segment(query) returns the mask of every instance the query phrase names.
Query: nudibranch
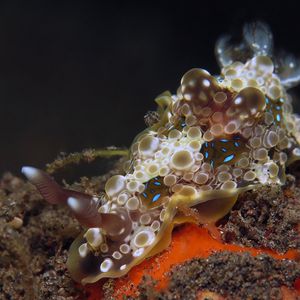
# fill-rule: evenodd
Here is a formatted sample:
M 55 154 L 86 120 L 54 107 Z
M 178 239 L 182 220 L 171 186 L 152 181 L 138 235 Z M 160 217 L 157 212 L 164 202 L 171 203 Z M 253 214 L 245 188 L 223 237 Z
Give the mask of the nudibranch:
M 97 197 L 61 188 L 48 174 L 32 167 L 25 167 L 21 170 L 37 188 L 45 199 L 51 203 L 64 203 L 71 209 L 75 216 L 87 230 L 72 243 L 67 264 L 73 278 L 83 284 L 94 282 L 104 277 L 119 277 L 127 273 L 131 268 L 147 258 L 163 250 L 169 245 L 174 225 L 186 222 L 198 222 L 204 224 L 214 223 L 223 217 L 231 210 L 239 194 L 260 185 L 273 184 L 285 184 L 285 167 L 291 162 L 300 158 L 300 118 L 292 112 L 291 98 L 286 89 L 296 85 L 300 81 L 298 61 L 291 56 L 278 59 L 272 52 L 272 35 L 264 23 L 246 24 L 241 44 L 233 44 L 229 37 L 225 36 L 218 41 L 216 47 L 216 54 L 221 67 L 221 75 L 214 76 L 202 69 L 196 68 L 189 71 L 182 77 L 180 85 L 175 96 L 166 91 L 155 99 L 159 109 L 146 117 L 149 127 L 135 138 L 130 149 L 130 156 L 126 165 L 124 174 L 112 176 L 105 185 L 105 193 Z M 191 208 L 197 209 L 197 217 L 186 212 Z

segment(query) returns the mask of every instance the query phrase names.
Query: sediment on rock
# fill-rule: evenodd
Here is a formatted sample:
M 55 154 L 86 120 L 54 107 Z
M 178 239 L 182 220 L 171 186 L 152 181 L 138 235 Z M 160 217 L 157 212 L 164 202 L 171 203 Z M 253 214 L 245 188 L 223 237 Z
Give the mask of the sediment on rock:
M 67 251 L 71 243 L 82 230 L 80 226 L 65 207 L 50 205 L 44 201 L 34 187 L 27 182 L 10 174 L 5 174 L 0 181 L 0 299 L 55 299 L 64 300 L 87 299 L 87 295 L 70 277 L 65 265 L 67 257 Z M 280 294 L 279 284 L 290 286 L 293 279 L 299 275 L 299 264 L 288 262 L 277 262 L 268 257 L 264 257 L 260 260 L 247 256 L 228 253 L 221 253 L 211 257 L 207 260 L 193 260 L 177 267 L 171 274 L 171 280 L 170 291 L 154 295 L 162 299 L 175 299 L 185 294 L 197 295 L 197 291 L 193 284 L 198 281 L 198 289 L 208 290 L 232 297 L 236 292 L 241 297 L 256 284 L 256 289 L 252 292 L 254 296 L 261 292 L 264 295 Z M 296 227 L 300 222 L 300 190 L 298 181 L 290 179 L 286 187 L 264 187 L 256 191 L 249 192 L 242 196 L 233 210 L 221 225 L 224 241 L 254 247 L 267 247 L 284 253 L 289 248 L 299 248 L 299 234 Z M 90 178 L 84 177 L 78 182 L 68 187 L 92 194 L 97 194 L 101 192 L 108 177 L 121 171 L 120 163 L 110 172 L 102 176 Z M 255 283 L 256 277 L 265 282 L 264 272 L 273 278 L 265 291 L 259 282 Z M 151 299 L 154 290 L 151 295 L 145 284 L 140 290 L 142 299 Z M 249 283 L 243 274 L 253 274 L 255 280 Z M 216 283 L 217 277 L 224 278 L 222 285 Z M 270 268 L 266 270 L 266 262 L 270 263 Z M 188 286 L 190 290 L 183 290 L 184 285 Z M 238 283 L 242 287 L 239 293 Z M 179 282 L 186 276 L 186 281 Z M 107 298 L 109 294 L 109 288 L 106 294 Z M 275 276 L 275 269 L 279 275 Z M 204 278 L 210 278 L 209 282 Z M 287 266 L 293 268 L 288 270 Z M 245 264 L 249 264 L 248 269 Z
M 219 252 L 205 259 L 194 259 L 173 268 L 170 274 L 170 283 L 168 289 L 162 292 L 155 292 L 154 288 L 155 284 L 150 278 L 145 278 L 144 282 L 139 286 L 139 297 L 127 299 L 155 299 L 166 300 L 177 299 L 190 300 L 197 299 L 201 291 L 209 291 L 224 297 L 229 300 L 252 299 L 274 299 L 278 300 L 283 299 L 282 287 L 292 287 L 294 282 L 300 275 L 300 265 L 294 261 L 284 260 L 276 260 L 267 255 L 261 255 L 254 257 L 247 253 Z
M 286 186 L 282 187 L 277 185 L 269 186 L 263 186 L 255 191 L 247 192 L 239 198 L 238 202 L 230 213 L 227 222 L 220 226 L 224 242 L 241 244 L 245 246 L 265 248 L 271 249 L 283 253 L 290 249 L 300 249 L 300 235 L 297 227 L 300 222 L 300 188 L 295 185 L 295 180 L 290 175 Z

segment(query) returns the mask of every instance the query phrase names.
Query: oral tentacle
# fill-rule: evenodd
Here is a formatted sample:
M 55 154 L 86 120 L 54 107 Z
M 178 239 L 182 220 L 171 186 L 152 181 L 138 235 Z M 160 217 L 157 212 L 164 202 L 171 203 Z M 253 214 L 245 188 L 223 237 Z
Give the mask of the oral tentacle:
M 116 213 L 102 213 L 98 212 L 100 204 L 98 198 L 87 194 L 67 189 L 60 187 L 54 179 L 45 172 L 36 168 L 27 166 L 22 168 L 22 172 L 32 184 L 34 184 L 40 193 L 45 199 L 48 202 L 52 204 L 66 204 L 72 212 L 77 220 L 85 227 L 92 228 L 96 227 L 103 228 L 106 232 L 108 236 L 117 239 L 117 238 L 130 230 L 128 224 L 125 213 L 121 214 L 116 211 Z
M 24 166 L 21 171 L 31 183 L 35 185 L 38 190 L 45 200 L 50 203 L 53 204 L 65 203 L 67 199 L 67 197 L 62 188 L 46 173 L 36 168 L 28 166 Z

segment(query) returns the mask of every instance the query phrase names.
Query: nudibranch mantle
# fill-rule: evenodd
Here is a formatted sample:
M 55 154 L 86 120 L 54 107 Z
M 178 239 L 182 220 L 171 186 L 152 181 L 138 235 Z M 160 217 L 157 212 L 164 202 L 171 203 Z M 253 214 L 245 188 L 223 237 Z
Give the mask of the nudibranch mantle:
M 170 242 L 173 226 L 185 222 L 214 223 L 228 213 L 236 201 L 239 194 L 262 184 L 283 184 L 285 180 L 285 167 L 291 162 L 300 158 L 300 118 L 292 112 L 291 98 L 285 90 L 298 82 L 295 66 L 273 63 L 272 58 L 272 37 L 264 24 L 258 23 L 254 31 L 250 24 L 245 26 L 243 43 L 236 45 L 229 45 L 227 36 L 217 43 L 216 53 L 222 68 L 220 76 L 214 76 L 202 69 L 192 69 L 185 74 L 175 95 L 166 92 L 155 99 L 159 109 L 149 119 L 149 127 L 136 137 L 130 149 L 130 155 L 124 175 L 115 175 L 108 180 L 105 186 L 105 196 L 98 198 L 61 189 L 46 174 L 31 167 L 24 167 L 23 172 L 37 187 L 45 198 L 51 203 L 66 202 L 80 222 L 88 228 L 85 233 L 76 239 L 71 246 L 68 266 L 73 278 L 84 283 L 94 282 L 104 277 L 119 277 L 127 273 L 134 265 L 166 248 Z M 197 217 L 183 212 L 188 208 L 197 208 Z

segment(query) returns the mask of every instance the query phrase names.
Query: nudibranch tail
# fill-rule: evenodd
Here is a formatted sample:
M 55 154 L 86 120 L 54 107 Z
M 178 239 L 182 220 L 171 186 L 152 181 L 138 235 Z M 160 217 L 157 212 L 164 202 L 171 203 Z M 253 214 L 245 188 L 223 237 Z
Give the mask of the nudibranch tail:
M 229 35 L 225 35 L 218 39 L 216 43 L 215 50 L 217 60 L 221 67 L 223 67 L 232 64 L 237 61 L 241 62 L 245 62 L 250 59 L 256 56 L 271 56 L 273 53 L 273 36 L 268 25 L 262 22 L 254 22 L 245 24 L 243 28 L 243 39 L 239 42 L 233 42 L 233 38 Z
M 232 36 L 228 35 L 222 36 L 216 43 L 215 51 L 218 62 L 221 67 L 225 67 L 234 63 L 235 62 L 245 62 L 256 56 L 268 56 L 273 60 L 276 73 L 280 80 L 282 85 L 286 88 L 290 88 L 299 84 L 300 80 L 300 60 L 293 55 L 284 51 L 274 51 L 273 46 L 273 35 L 268 25 L 259 21 L 258 22 L 248 23 L 243 26 L 243 39 L 239 42 L 233 42 Z
M 149 127 L 136 136 L 132 144 L 125 174 L 112 176 L 105 185 L 105 195 L 100 199 L 81 193 L 60 188 L 46 173 L 30 167 L 23 168 L 24 173 L 50 203 L 66 203 L 79 221 L 88 228 L 86 232 L 77 238 L 71 246 L 68 267 L 74 279 L 83 283 L 94 282 L 104 277 L 118 277 L 124 275 L 134 266 L 146 258 L 166 248 L 170 242 L 173 227 L 184 222 L 193 222 L 205 224 L 215 223 L 230 211 L 240 194 L 266 184 L 284 184 L 286 165 L 300 158 L 300 117 L 293 113 L 291 99 L 286 89 L 300 82 L 300 63 L 290 55 L 286 58 L 278 58 L 273 52 L 273 38 L 268 26 L 259 22 L 244 26 L 244 37 L 240 43 L 232 43 L 230 37 L 226 36 L 219 40 L 216 46 L 216 54 L 221 67 L 220 76 L 213 76 L 206 70 L 195 68 L 187 72 L 182 78 L 176 95 L 166 92 L 154 99 L 158 106 L 157 112 L 149 113 L 146 120 Z

